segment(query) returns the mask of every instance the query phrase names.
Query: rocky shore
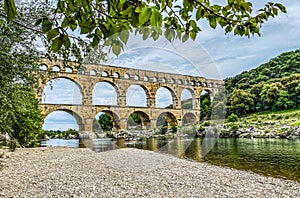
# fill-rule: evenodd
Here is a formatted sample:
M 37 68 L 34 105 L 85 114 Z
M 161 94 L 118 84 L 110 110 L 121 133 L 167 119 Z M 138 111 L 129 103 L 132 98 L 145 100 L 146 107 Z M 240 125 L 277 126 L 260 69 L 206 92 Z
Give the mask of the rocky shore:
M 0 197 L 290 197 L 300 197 L 300 184 L 296 182 L 263 176 L 249 172 L 215 166 L 205 163 L 199 163 L 191 161 L 179 159 L 169 155 L 149 151 L 133 149 L 120 149 L 100 153 L 96 153 L 88 149 L 56 148 L 35 148 L 33 149 L 17 149 L 17 151 L 12 153 L 5 151 L 4 155 L 1 159 L 4 166 L 0 171 Z M 1 149 L 0 153 L 4 153 Z

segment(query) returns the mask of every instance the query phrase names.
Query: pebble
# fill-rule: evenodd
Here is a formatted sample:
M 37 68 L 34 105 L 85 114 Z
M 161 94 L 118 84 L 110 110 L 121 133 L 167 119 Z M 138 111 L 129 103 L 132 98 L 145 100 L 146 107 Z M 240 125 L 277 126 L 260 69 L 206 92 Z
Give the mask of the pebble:
M 128 148 L 96 153 L 89 149 L 85 148 L 58 148 L 51 147 L 47 148 L 19 149 L 8 155 L 11 157 L 3 159 L 5 166 L 0 172 L 0 197 L 290 197 L 300 197 L 300 183 L 292 181 L 263 176 L 250 172 L 216 166 L 205 163 L 200 163 L 177 158 L 171 155 L 150 151 Z

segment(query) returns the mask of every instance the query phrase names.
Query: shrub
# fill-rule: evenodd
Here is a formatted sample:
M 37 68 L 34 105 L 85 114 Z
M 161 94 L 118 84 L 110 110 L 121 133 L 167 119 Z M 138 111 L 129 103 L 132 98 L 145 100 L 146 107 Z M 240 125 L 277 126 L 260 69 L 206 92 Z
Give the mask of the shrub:
M 237 122 L 238 120 L 238 116 L 233 113 L 231 115 L 227 117 L 226 122 Z
M 172 132 L 173 134 L 177 133 L 178 129 L 178 127 L 176 126 L 172 126 Z
M 210 124 L 210 121 L 206 121 L 202 123 L 204 127 L 205 126 L 210 126 L 211 122 Z

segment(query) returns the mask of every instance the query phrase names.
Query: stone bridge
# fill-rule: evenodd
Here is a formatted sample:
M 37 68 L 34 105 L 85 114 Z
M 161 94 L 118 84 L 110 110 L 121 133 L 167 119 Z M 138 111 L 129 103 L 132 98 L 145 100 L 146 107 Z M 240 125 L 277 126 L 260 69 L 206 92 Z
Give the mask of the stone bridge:
M 100 112 L 104 112 L 112 118 L 113 122 L 113 131 L 127 130 L 127 121 L 130 115 L 134 112 L 140 116 L 142 123 L 142 127 L 148 129 L 157 127 L 157 121 L 158 117 L 163 115 L 166 119 L 169 126 L 182 125 L 184 120 L 189 120 L 189 122 L 198 122 L 200 119 L 200 100 L 201 92 L 205 90 L 210 93 L 211 101 L 216 93 L 220 91 L 224 85 L 224 81 L 206 79 L 202 77 L 183 75 L 136 69 L 103 65 L 84 65 L 84 69 L 77 69 L 75 63 L 70 63 L 66 66 L 60 61 L 53 61 L 43 60 L 40 69 L 50 73 L 42 83 L 42 79 L 37 93 L 39 102 L 44 118 L 52 112 L 57 110 L 61 110 L 72 114 L 76 120 L 80 131 L 93 131 L 93 122 L 96 115 Z M 54 78 L 65 78 L 74 82 L 79 88 L 82 95 L 82 104 L 45 104 L 42 100 L 43 91 L 46 83 Z M 97 82 L 105 82 L 110 84 L 115 88 L 117 95 L 117 105 L 94 105 L 92 101 L 93 90 Z M 127 106 L 126 101 L 126 92 L 131 85 L 137 85 L 144 89 L 147 100 L 146 107 L 141 107 Z M 171 108 L 157 108 L 155 104 L 155 98 L 157 90 L 162 87 L 166 88 L 171 92 L 173 104 Z M 189 90 L 192 96 L 192 109 L 181 109 L 181 94 L 184 89 Z

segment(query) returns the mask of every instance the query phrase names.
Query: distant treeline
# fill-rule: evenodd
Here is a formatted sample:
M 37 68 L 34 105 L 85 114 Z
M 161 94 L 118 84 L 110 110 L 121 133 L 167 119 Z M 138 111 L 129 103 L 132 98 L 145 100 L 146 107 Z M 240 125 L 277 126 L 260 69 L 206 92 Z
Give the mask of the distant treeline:
M 227 97 L 226 96 L 227 115 L 233 113 L 237 115 L 243 115 L 256 112 L 269 110 L 274 111 L 286 109 L 300 109 L 300 50 L 295 51 L 287 52 L 282 54 L 277 57 L 272 59 L 267 63 L 260 65 L 258 68 L 246 71 L 234 77 L 225 79 L 225 82 Z

